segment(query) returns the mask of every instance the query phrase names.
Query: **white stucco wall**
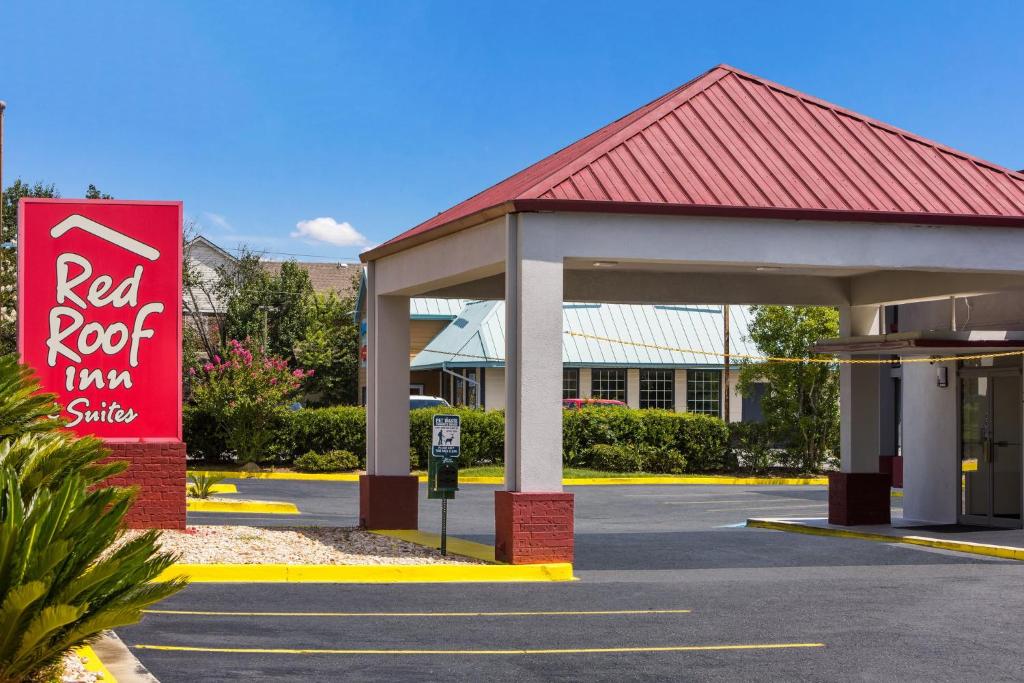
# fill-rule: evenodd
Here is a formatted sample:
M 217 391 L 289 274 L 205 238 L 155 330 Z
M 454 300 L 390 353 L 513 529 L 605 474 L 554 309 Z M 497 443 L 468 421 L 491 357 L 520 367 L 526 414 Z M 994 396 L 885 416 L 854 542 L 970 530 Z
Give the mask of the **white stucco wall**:
M 674 376 L 674 399 L 676 412 L 686 412 L 686 393 L 687 371 L 684 369 L 676 369 Z
M 484 408 L 487 410 L 495 410 L 504 409 L 506 404 L 506 396 L 505 373 L 504 368 L 484 368 Z
M 640 403 L 640 370 L 637 368 L 628 368 L 626 377 L 627 383 L 626 401 L 629 408 L 639 409 Z
M 904 517 L 909 520 L 941 524 L 957 522 L 957 501 L 959 482 L 958 454 L 956 370 L 954 364 L 949 364 L 949 387 L 939 388 L 936 381 L 936 367 L 928 363 L 908 363 L 903 365 L 903 384 L 902 403 L 903 417 Z
M 739 378 L 739 373 L 737 368 L 731 368 L 728 386 L 730 394 L 730 403 L 728 419 L 729 422 L 738 422 L 742 420 L 742 406 L 743 396 L 738 392 Z
M 590 398 L 592 395 L 592 379 L 591 368 L 579 368 L 579 398 Z

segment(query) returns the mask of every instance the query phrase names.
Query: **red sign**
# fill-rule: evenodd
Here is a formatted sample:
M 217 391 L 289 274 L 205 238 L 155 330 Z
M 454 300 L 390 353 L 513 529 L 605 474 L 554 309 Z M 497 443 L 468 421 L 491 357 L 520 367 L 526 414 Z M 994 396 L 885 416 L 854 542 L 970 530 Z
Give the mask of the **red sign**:
M 181 358 L 182 206 L 180 202 L 24 199 L 20 201 L 18 246 L 19 268 L 19 345 L 22 361 L 36 369 L 44 389 L 57 393 L 69 424 L 76 432 L 116 440 L 181 440 Z

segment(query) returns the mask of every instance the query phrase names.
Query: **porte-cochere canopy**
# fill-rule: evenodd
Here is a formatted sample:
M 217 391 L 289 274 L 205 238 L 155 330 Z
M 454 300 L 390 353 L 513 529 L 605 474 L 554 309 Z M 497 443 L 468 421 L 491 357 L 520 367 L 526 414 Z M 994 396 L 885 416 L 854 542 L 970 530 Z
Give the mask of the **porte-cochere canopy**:
M 1024 289 L 1024 179 L 1022 175 L 730 67 L 718 66 L 683 86 L 366 253 L 367 268 L 368 362 L 367 474 L 361 488 L 361 515 L 365 525 L 380 528 L 415 528 L 417 487 L 408 470 L 408 297 L 420 296 L 505 300 L 506 415 L 505 488 L 495 499 L 496 548 L 499 558 L 520 562 L 572 558 L 572 495 L 561 492 L 561 383 L 564 301 L 646 304 L 809 304 L 839 306 L 843 336 L 865 337 L 882 332 L 881 305 Z M 841 469 L 830 489 L 830 515 L 846 524 L 889 520 L 888 480 L 880 474 L 879 373 L 877 365 L 841 366 Z M 906 473 L 908 506 L 914 502 L 911 473 Z

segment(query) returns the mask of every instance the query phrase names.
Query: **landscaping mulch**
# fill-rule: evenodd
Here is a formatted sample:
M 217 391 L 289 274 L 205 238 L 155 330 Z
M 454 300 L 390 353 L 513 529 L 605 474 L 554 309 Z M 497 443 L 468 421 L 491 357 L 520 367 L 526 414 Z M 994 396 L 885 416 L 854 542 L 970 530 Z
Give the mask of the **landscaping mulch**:
M 483 564 L 477 560 L 456 556 L 442 557 L 437 550 L 355 528 L 319 527 L 195 526 L 190 526 L 184 531 L 163 531 L 160 542 L 163 549 L 181 555 L 179 562 L 191 564 L 294 564 L 361 565 Z

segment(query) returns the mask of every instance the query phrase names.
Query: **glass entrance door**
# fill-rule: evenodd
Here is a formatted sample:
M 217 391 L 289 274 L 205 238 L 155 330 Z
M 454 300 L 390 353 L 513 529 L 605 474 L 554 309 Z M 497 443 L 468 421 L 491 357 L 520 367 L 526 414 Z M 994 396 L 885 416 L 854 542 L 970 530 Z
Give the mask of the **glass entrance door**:
M 1021 447 L 1022 419 L 1022 387 L 1020 369 L 962 368 L 960 381 L 961 401 L 961 485 L 960 518 L 963 523 L 991 526 L 1020 527 L 1022 504 L 1022 451 Z

